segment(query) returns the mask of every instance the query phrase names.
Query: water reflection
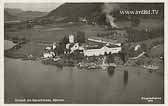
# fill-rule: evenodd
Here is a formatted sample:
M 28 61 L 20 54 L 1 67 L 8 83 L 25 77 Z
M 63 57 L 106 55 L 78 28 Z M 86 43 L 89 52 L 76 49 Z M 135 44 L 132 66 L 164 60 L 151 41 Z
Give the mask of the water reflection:
M 137 74 L 139 76 L 142 74 L 138 71 Z
M 149 73 L 152 73 L 154 71 L 152 70 L 148 70 Z
M 127 85 L 128 81 L 128 71 L 126 70 L 124 70 L 124 79 L 123 77 L 124 81 L 124 85 Z
M 117 69 L 117 70 L 112 67 L 108 67 L 107 73 L 101 72 L 101 70 L 97 71 L 87 72 L 82 72 L 86 70 L 81 70 L 77 68 L 71 67 L 65 67 L 61 70 L 57 67 L 49 65 L 48 66 L 44 65 L 39 61 L 24 61 L 20 59 L 11 59 L 5 57 L 4 65 L 5 67 L 5 79 L 4 77 L 5 85 L 5 103 L 15 103 L 15 98 L 21 98 L 19 97 L 28 98 L 57 98 L 59 97 L 65 99 L 65 103 L 145 103 L 137 98 L 143 95 L 147 95 L 151 96 L 152 95 L 159 96 L 163 97 L 163 87 L 164 83 L 163 76 L 155 74 L 151 74 L 150 77 L 146 78 L 146 73 L 141 72 L 141 75 L 139 76 L 131 70 L 124 71 L 125 70 Z M 129 71 L 129 85 L 128 82 L 128 71 Z M 107 77 L 107 74 L 111 76 Z M 126 86 L 123 86 L 125 82 Z M 146 89 L 144 91 L 144 85 Z M 159 103 L 163 103 L 160 100 Z M 114 99 L 114 102 L 111 100 Z
M 61 69 L 62 71 L 63 67 L 62 65 L 58 65 L 57 67 L 60 71 Z
M 113 76 L 115 71 L 115 67 L 111 66 L 109 66 L 107 70 L 108 74 L 108 75 L 112 77 Z

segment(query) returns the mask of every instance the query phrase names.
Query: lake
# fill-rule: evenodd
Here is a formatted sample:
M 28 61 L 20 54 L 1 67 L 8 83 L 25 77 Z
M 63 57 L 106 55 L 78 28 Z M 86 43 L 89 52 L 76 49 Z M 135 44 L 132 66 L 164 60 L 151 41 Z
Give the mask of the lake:
M 16 45 L 16 43 L 15 45 L 12 41 L 6 40 L 4 40 L 4 49 L 6 50 L 11 48 Z
M 27 98 L 35 99 L 52 99 L 50 98 L 58 99 L 62 99 L 65 101 L 48 102 L 51 103 L 94 103 L 98 104 L 117 103 L 163 103 L 164 89 L 164 76 L 159 74 L 155 72 L 151 73 L 147 71 L 140 68 L 117 68 L 114 70 L 109 71 L 105 70 L 98 69 L 94 70 L 81 70 L 75 67 L 66 67 L 60 68 L 55 66 L 42 64 L 40 61 L 35 61 L 16 59 L 7 58 L 5 57 L 4 61 L 5 69 L 4 73 L 5 81 L 5 103 L 33 103 L 31 102 L 26 102 L 22 101 L 18 102 L 14 100 L 21 99 L 29 99 Z M 161 97 L 163 100 L 155 100 L 152 102 L 147 102 L 147 100 L 142 100 L 141 97 Z M 37 103 L 39 102 L 34 102 Z

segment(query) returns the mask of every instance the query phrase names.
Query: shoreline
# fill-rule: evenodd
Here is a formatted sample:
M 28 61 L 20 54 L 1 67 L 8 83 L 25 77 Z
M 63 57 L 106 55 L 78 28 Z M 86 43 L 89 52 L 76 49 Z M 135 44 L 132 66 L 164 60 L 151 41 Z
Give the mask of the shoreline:
M 87 71 L 85 70 L 90 71 L 94 71 L 92 70 L 96 71 L 97 69 L 99 70 L 101 69 L 103 71 L 117 71 L 115 70 L 119 71 L 123 70 L 122 71 L 126 70 L 124 71 L 129 71 L 133 70 L 138 72 L 139 71 L 147 72 L 152 73 L 153 73 L 153 72 L 158 74 L 160 75 L 164 75 L 164 70 L 161 69 L 161 66 L 159 69 L 155 70 L 151 70 L 143 67 L 143 66 L 127 65 L 118 65 L 112 70 L 108 70 L 108 67 L 110 67 L 110 66 L 103 68 L 102 69 L 101 65 L 98 66 L 100 66 L 99 68 L 91 69 L 85 68 L 81 68 L 76 65 L 73 64 L 73 65 L 62 63 L 52 63 L 52 61 L 48 62 L 47 64 L 43 62 L 44 60 L 40 58 L 33 58 L 35 59 L 26 58 L 22 57 L 24 58 L 17 57 L 19 58 L 10 58 L 13 59 L 20 59 L 24 61 L 29 61 L 27 60 L 33 61 L 37 61 L 41 63 L 42 64 L 50 66 L 55 66 L 60 68 L 67 67 L 72 67 L 76 68 L 75 67 L 79 69 L 85 71 L 83 70 Z M 11 57 L 6 57 L 9 58 Z

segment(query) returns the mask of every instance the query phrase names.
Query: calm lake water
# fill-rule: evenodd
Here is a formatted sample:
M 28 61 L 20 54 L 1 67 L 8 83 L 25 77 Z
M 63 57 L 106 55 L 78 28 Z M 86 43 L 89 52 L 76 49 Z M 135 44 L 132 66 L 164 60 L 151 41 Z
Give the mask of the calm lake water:
M 16 45 L 16 43 L 15 45 L 12 41 L 6 40 L 4 40 L 4 49 L 6 50 L 11 48 Z
M 136 68 L 118 68 L 113 71 L 101 70 L 102 69 L 96 70 L 81 70 L 74 67 L 67 67 L 59 68 L 55 66 L 47 65 L 42 64 L 40 61 L 28 61 L 26 60 L 5 58 L 5 90 L 5 103 L 14 103 L 16 99 L 26 98 L 37 99 L 47 99 L 51 98 L 60 99 L 64 99 L 64 102 L 52 102 L 55 103 L 113 103 L 150 103 L 145 100 L 141 100 L 141 97 L 161 97 L 163 100 L 157 100 L 151 103 L 163 103 L 164 87 L 163 75 L 153 72 L 153 73 L 140 69 Z

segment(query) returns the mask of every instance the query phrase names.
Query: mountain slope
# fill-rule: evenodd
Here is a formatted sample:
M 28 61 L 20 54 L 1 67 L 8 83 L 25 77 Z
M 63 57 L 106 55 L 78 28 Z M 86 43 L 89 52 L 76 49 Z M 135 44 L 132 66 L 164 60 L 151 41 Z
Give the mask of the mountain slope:
M 19 13 L 18 16 L 19 19 L 24 21 L 25 20 L 31 20 L 36 18 L 45 16 L 47 13 L 47 12 L 33 11 L 26 11 Z
M 5 8 L 5 11 L 12 15 L 17 17 L 17 19 L 23 21 L 35 19 L 35 18 L 40 17 L 47 15 L 47 12 L 33 11 L 23 11 L 22 9 L 14 8 Z
M 24 12 L 22 9 L 16 8 L 5 8 L 5 12 L 6 11 L 10 14 L 14 16 L 16 16 L 21 13 Z
M 62 5 L 56 9 L 50 12 L 47 16 L 56 16 L 54 17 L 60 16 L 64 16 L 73 17 L 78 16 L 76 17 L 82 16 L 86 16 L 90 15 L 95 12 L 97 11 L 101 11 L 101 7 L 102 3 L 66 3 Z
M 106 14 L 107 13 L 103 12 L 104 3 L 67 3 L 63 4 L 59 7 L 55 9 L 46 15 L 46 16 L 39 18 L 40 21 L 50 22 L 51 23 L 55 21 L 59 18 L 59 20 L 65 20 L 72 21 L 76 20 L 75 21 L 81 17 L 83 17 L 87 18 L 88 21 L 91 21 L 101 23 L 106 23 Z M 162 3 L 108 3 L 109 5 L 109 7 L 104 7 L 107 9 L 112 9 L 110 13 L 110 14 L 114 14 L 113 15 L 117 21 L 120 21 L 122 19 L 127 19 L 131 17 L 142 18 L 162 18 L 163 20 L 164 12 L 164 4 Z M 144 14 L 138 15 L 126 15 L 120 14 L 120 10 L 124 10 L 125 9 L 129 11 L 130 10 L 147 10 L 151 9 L 159 10 L 159 15 L 148 15 Z M 117 9 L 113 9 L 116 8 L 117 6 Z
M 4 21 L 13 21 L 17 20 L 17 17 L 10 14 L 6 11 L 4 11 Z
M 66 3 L 64 4 L 63 4 L 57 8 L 50 12 L 45 16 L 38 19 L 38 23 L 47 23 L 60 22 L 64 21 L 62 22 L 78 21 L 80 17 L 84 17 L 88 19 L 86 20 L 94 20 L 102 16 L 103 16 L 101 10 L 103 3 Z

